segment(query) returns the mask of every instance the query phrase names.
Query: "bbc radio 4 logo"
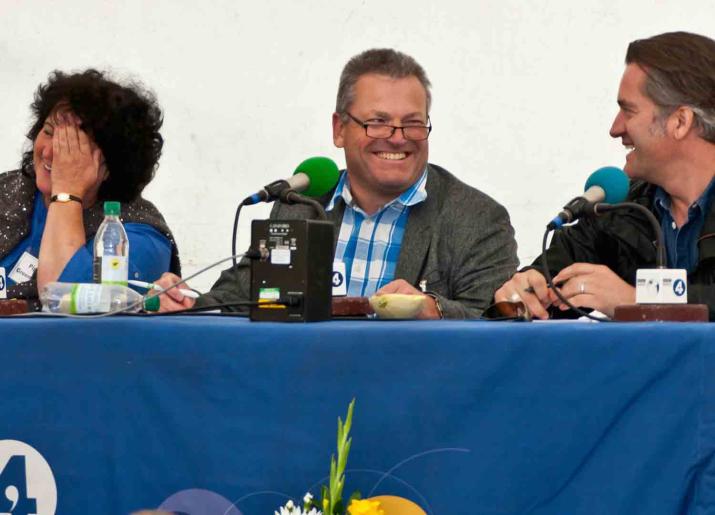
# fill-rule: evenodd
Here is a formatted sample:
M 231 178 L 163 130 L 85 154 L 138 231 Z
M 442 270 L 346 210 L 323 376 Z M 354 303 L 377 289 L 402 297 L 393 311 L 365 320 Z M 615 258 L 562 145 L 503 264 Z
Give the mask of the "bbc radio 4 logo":
M 0 515 L 56 515 L 57 489 L 53 473 L 48 463 L 39 452 L 29 445 L 23 442 L 15 440 L 0 440 Z

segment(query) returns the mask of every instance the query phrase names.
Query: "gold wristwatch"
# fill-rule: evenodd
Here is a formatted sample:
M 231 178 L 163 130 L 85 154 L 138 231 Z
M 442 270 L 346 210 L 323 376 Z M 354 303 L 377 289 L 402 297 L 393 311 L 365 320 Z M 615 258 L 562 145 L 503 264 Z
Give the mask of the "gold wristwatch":
M 67 203 L 73 201 L 77 202 L 82 204 L 82 200 L 80 197 L 67 193 L 57 193 L 59 194 L 52 195 L 49 202 L 54 202 Z

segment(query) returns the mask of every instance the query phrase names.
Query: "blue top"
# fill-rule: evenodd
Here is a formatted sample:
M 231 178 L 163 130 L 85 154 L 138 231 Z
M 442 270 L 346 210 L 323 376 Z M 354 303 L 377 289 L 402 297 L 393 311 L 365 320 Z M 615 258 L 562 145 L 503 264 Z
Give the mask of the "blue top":
M 350 191 L 347 173 L 343 171 L 332 198 L 326 208 L 327 212 L 333 209 L 338 198 L 342 198 L 346 205 L 340 229 L 334 260 L 344 262 L 346 271 L 347 293 L 351 296 L 370 296 L 394 279 L 402 241 L 409 214 L 410 207 L 425 200 L 427 196 L 426 189 L 427 168 L 420 177 L 411 187 L 373 214 L 368 216 L 354 201 Z
M 715 191 L 715 180 L 714 178 L 696 202 L 689 207 L 687 221 L 679 229 L 672 216 L 670 210 L 672 203 L 670 196 L 659 186 L 656 190 L 654 200 L 655 207 L 660 215 L 661 227 L 666 248 L 669 268 L 675 268 L 686 269 L 688 273 L 692 273 L 696 268 L 699 257 L 697 242 L 702 231 L 707 213 Z
M 130 249 L 129 270 L 129 278 L 151 282 L 170 269 L 171 252 L 172 248 L 168 239 L 156 229 L 150 225 L 138 223 L 125 223 L 124 227 L 128 236 Z M 38 191 L 35 196 L 32 221 L 29 235 L 16 246 L 10 253 L 0 260 L 0 266 L 5 268 L 8 286 L 15 284 L 9 277 L 10 272 L 25 251 L 38 258 L 42 236 L 44 231 L 47 214 L 47 208 L 44 203 L 41 195 Z M 83 246 L 77 250 L 65 267 L 58 279 L 61 282 L 93 282 L 93 237 Z

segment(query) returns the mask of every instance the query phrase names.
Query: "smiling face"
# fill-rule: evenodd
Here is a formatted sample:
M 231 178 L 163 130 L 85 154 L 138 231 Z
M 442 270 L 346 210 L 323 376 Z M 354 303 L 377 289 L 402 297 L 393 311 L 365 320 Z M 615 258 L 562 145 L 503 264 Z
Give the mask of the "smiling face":
M 33 147 L 33 159 L 36 181 L 36 186 L 45 198 L 49 198 L 52 191 L 51 173 L 52 169 L 53 153 L 53 135 L 58 123 L 57 114 L 70 111 L 66 105 L 58 105 L 50 114 L 46 119 L 42 128 L 35 139 Z
M 62 116 L 72 118 L 77 127 L 69 130 L 79 130 L 80 119 L 72 111 L 69 105 L 61 102 L 50 112 L 33 144 L 33 161 L 36 187 L 44 197 L 47 205 L 52 194 L 53 187 L 52 176 L 54 159 L 53 136 L 57 130 Z M 96 199 L 100 185 L 108 176 L 104 160 L 100 152 L 100 167 L 95 182 L 86 192 L 85 205 L 92 205 Z M 96 142 L 88 135 L 90 151 L 94 152 L 97 148 Z
M 333 115 L 333 135 L 335 146 L 344 148 L 351 193 L 360 207 L 370 212 L 394 199 L 416 182 L 425 168 L 428 157 L 428 140 L 414 141 L 406 140 L 401 130 L 396 130 L 390 138 L 374 139 L 367 136 L 364 127 L 351 119 L 343 120 L 337 113 Z M 426 90 L 414 75 L 398 79 L 376 74 L 365 74 L 358 79 L 354 87 L 354 100 L 349 108 L 350 115 L 369 124 L 385 124 L 395 126 L 426 125 L 428 121 Z
M 662 174 L 666 165 L 673 154 L 672 139 L 668 135 L 668 120 L 660 115 L 658 106 L 645 94 L 645 82 L 648 76 L 637 64 L 629 64 L 626 68 L 618 91 L 618 102 L 620 109 L 610 129 L 610 135 L 614 138 L 620 138 L 624 146 L 629 150 L 624 168 L 629 177 L 643 179 L 651 182 Z
M 46 197 L 51 193 L 51 180 L 50 176 L 51 172 L 52 154 L 52 127 L 46 122 L 34 142 L 33 159 L 35 174 L 35 180 L 37 189 Z

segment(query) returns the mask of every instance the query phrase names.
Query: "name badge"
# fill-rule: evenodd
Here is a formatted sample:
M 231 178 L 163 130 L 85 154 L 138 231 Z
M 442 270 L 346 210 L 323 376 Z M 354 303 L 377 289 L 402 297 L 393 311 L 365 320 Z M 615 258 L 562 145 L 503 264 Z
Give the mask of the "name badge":
M 10 272 L 9 277 L 11 279 L 18 284 L 29 281 L 33 276 L 38 266 L 38 258 L 26 251 L 25 251 Z
M 6 278 L 5 269 L 2 267 L 0 267 L 0 299 L 6 299 L 7 297 L 7 289 Z
M 638 269 L 636 279 L 636 304 L 687 303 L 687 271 L 683 269 Z
M 346 270 L 345 263 L 341 261 L 334 261 L 333 265 L 332 282 L 332 296 L 347 296 L 346 274 Z

